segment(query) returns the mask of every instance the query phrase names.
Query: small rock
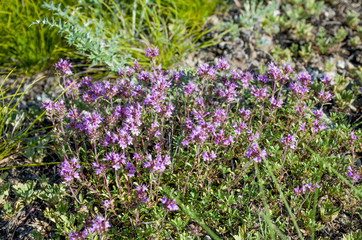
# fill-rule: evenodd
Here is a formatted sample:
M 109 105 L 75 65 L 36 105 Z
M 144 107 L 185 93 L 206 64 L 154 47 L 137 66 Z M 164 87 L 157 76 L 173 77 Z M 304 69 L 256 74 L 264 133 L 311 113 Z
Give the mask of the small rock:
M 229 41 L 230 40 L 230 36 L 226 36 L 222 39 L 224 39 L 224 41 Z
M 221 42 L 218 44 L 219 48 L 224 50 L 226 45 L 226 43 L 225 42 Z
M 207 235 L 202 239 L 205 240 L 211 240 L 213 239 L 209 236 Z
M 346 65 L 345 61 L 343 60 L 338 60 L 337 63 L 337 68 L 341 69 L 345 69 Z
M 355 68 L 353 64 L 349 61 L 346 61 L 347 69 L 350 70 L 354 69 Z
M 241 41 L 239 37 L 235 37 L 237 38 L 234 38 L 234 43 L 239 44 Z

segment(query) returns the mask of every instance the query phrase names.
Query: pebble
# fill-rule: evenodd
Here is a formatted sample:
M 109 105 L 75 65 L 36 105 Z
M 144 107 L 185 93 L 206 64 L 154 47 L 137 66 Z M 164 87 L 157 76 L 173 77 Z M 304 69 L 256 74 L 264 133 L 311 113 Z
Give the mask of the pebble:
M 212 238 L 208 235 L 207 235 L 202 239 L 205 240 L 212 240 Z
M 224 50 L 226 46 L 226 43 L 225 42 L 221 42 L 218 44 L 219 48 Z
M 346 65 L 345 61 L 341 60 L 338 60 L 337 63 L 337 68 L 341 69 L 345 69 Z

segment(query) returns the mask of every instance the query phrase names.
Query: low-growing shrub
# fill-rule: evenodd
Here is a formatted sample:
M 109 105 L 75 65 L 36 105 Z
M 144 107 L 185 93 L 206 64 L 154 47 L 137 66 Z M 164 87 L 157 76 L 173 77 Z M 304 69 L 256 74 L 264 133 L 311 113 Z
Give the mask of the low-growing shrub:
M 149 63 L 142 53 L 146 46 L 152 45 L 158 47 L 161 56 L 160 60 L 163 66 L 168 67 L 177 63 L 188 54 L 201 48 L 216 44 L 218 40 L 226 31 L 213 38 L 206 38 L 201 42 L 201 38 L 211 31 L 205 24 L 208 17 L 215 13 L 216 7 L 221 1 L 213 0 L 154 1 L 141 0 L 131 1 L 122 1 L 116 0 L 104 1 L 96 0 L 91 2 L 87 1 L 81 1 L 73 6 L 63 6 L 44 2 L 43 6 L 52 14 L 51 18 L 47 17 L 37 21 L 37 23 L 57 29 L 69 44 L 84 54 L 96 64 L 105 64 L 115 71 L 126 63 L 131 64 L 135 58 L 142 65 Z
M 332 92 L 333 80 L 328 76 L 313 81 L 308 72 L 295 73 L 290 64 L 279 67 L 270 62 L 266 74 L 255 75 L 248 71 L 232 70 L 225 59 L 218 59 L 214 65 L 204 64 L 196 70 L 169 72 L 154 64 L 159 56 L 157 48 L 148 49 L 145 55 L 151 59 L 152 69 L 147 72 L 135 61 L 134 65 L 120 69 L 116 80 L 95 81 L 89 76 L 78 79 L 72 77 L 70 63 L 62 60 L 56 67 L 66 90 L 65 97 L 58 101 L 46 101 L 43 106 L 54 126 L 54 134 L 58 140 L 60 157 L 65 160 L 60 167 L 60 175 L 75 201 L 71 204 L 59 203 L 54 210 L 49 210 L 46 214 L 61 227 L 60 232 L 72 239 L 111 239 L 179 238 L 200 237 L 206 232 L 214 238 L 240 236 L 252 239 L 262 239 L 286 238 L 286 235 L 302 239 L 307 235 L 312 238 L 342 211 L 349 216 L 351 230 L 356 229 L 352 218 L 361 220 L 361 208 L 358 204 L 361 196 L 360 169 L 354 165 L 357 159 L 356 151 L 361 151 L 360 130 L 356 131 L 337 114 L 327 115 L 324 109 L 333 98 Z

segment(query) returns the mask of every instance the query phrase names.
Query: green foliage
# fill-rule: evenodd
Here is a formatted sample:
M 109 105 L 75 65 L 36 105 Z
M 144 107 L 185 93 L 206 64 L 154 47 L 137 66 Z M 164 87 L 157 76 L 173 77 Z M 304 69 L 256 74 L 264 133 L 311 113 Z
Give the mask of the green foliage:
M 37 137 L 29 138 L 29 133 L 34 133 L 42 129 L 32 130 L 33 125 L 39 120 L 40 116 L 34 120 L 35 119 L 28 119 L 26 112 L 18 110 L 17 107 L 20 101 L 24 95 L 40 78 L 31 83 L 22 93 L 21 90 L 24 79 L 24 77 L 20 83 L 16 80 L 10 84 L 10 72 L 7 76 L 3 76 L 0 85 L 0 150 L 0 161 L 3 162 L 7 160 L 12 155 L 26 150 L 32 147 L 38 146 L 38 143 L 41 137 Z M 13 89 L 15 85 L 17 88 Z M 28 142 L 32 140 L 32 143 Z
M 362 239 L 362 232 L 359 228 L 358 230 L 352 233 L 348 234 L 343 234 L 343 236 L 342 240 L 355 240 Z
M 135 57 L 143 64 L 149 64 L 145 62 L 144 49 L 148 46 L 157 46 L 160 52 L 162 66 L 167 67 L 177 63 L 188 54 L 198 49 L 215 44 L 217 39 L 215 38 L 201 42 L 200 39 L 212 30 L 204 26 L 206 19 L 214 13 L 217 5 L 220 1 L 216 0 L 180 1 L 147 1 L 143 0 L 129 1 L 123 1 L 115 0 L 107 1 L 95 0 L 90 3 L 86 1 L 80 1 L 78 5 L 64 8 L 51 2 L 43 4 L 43 7 L 52 13 L 53 17 L 37 21 L 37 23 L 59 29 L 59 33 L 66 38 L 67 42 L 89 58 L 94 64 L 103 63 L 109 66 L 114 72 L 126 63 L 131 63 Z
M 314 52 L 312 49 L 312 43 L 308 43 L 308 44 L 300 46 L 300 50 L 298 52 L 299 56 L 301 57 L 303 61 L 308 62 L 312 56 L 313 56 Z
M 12 218 L 16 218 L 18 213 L 22 210 L 34 204 L 35 200 L 39 199 L 43 200 L 45 204 L 49 207 L 53 207 L 57 204 L 67 204 L 64 200 L 66 195 L 65 192 L 65 186 L 56 184 L 52 185 L 48 184 L 48 180 L 44 175 L 36 180 L 27 181 L 26 183 L 19 183 L 12 185 L 8 182 L 4 183 L 5 179 L 9 176 L 7 173 L 3 173 L 0 177 L 0 210 L 2 207 L 2 215 L 6 221 Z M 9 198 L 10 191 L 15 194 L 15 198 L 11 200 Z M 36 186 L 39 184 L 40 188 Z
M 350 28 L 355 29 L 357 26 L 359 22 L 359 15 L 358 13 L 353 11 L 351 12 L 352 11 L 347 11 L 346 22 L 346 23 Z
M 308 24 L 304 21 L 306 20 L 302 20 L 297 22 L 295 30 L 295 34 L 297 35 L 299 39 L 308 40 L 312 35 L 311 30 L 312 32 L 313 26 L 314 25 Z
M 292 54 L 291 50 L 287 48 L 283 49 L 282 49 L 280 45 L 276 45 L 271 51 L 271 55 L 272 55 L 276 63 L 291 62 L 292 60 Z
M 40 7 L 42 1 L 38 0 L 29 0 L 25 1 L 11 0 L 0 0 L 0 67 L 4 67 L 8 71 L 15 67 L 23 73 L 30 75 L 46 69 L 57 60 L 61 56 L 72 54 L 72 51 L 58 35 L 56 30 L 51 30 L 47 27 L 39 26 L 29 26 L 32 22 L 40 18 L 47 16 L 48 12 Z M 57 3 L 62 2 L 66 4 L 73 2 L 66 0 L 56 0 Z
M 266 4 L 262 1 L 256 0 L 245 0 L 247 1 L 243 1 L 243 5 L 242 7 L 241 14 L 239 17 L 239 22 L 243 28 L 251 28 L 262 22 L 264 17 L 268 15 L 273 14 L 275 10 L 278 6 L 278 2 L 273 2 Z

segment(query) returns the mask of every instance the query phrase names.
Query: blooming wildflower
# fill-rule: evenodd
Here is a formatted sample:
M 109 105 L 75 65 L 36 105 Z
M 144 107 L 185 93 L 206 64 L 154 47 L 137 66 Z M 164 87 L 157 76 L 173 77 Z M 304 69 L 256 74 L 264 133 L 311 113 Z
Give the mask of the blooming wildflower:
M 184 73 L 180 71 L 175 71 L 177 72 L 173 72 L 172 81 L 176 83 L 178 83 L 182 75 L 183 77 Z
M 250 118 L 251 112 L 250 110 L 244 110 L 244 108 L 240 109 L 239 110 L 241 116 L 244 120 L 248 120 Z
M 241 134 L 243 130 L 247 128 L 247 125 L 244 123 L 246 122 L 241 121 L 233 123 L 232 127 L 234 128 L 234 132 L 237 136 Z
M 297 186 L 299 187 L 294 188 L 294 191 L 297 196 L 305 193 L 308 191 L 310 192 L 314 192 L 316 188 L 320 188 L 320 185 L 317 183 L 316 182 L 313 186 L 311 182 L 310 182 L 305 184 L 301 187 Z
M 328 91 L 321 91 L 323 92 L 319 92 L 318 97 L 322 103 L 329 102 L 332 98 L 332 94 Z
M 92 165 L 91 165 L 93 169 L 97 175 L 105 174 L 107 170 L 106 166 L 104 165 L 106 164 L 99 164 L 95 162 L 93 162 Z
M 210 160 L 216 159 L 217 156 L 213 150 L 211 153 L 208 151 L 203 151 L 205 152 L 201 153 L 202 156 L 204 161 L 207 162 L 212 161 Z
M 289 63 L 285 64 L 282 65 L 282 66 L 284 74 L 289 74 L 293 72 L 293 69 L 291 64 Z
M 149 168 L 151 171 L 156 172 L 163 172 L 166 170 L 166 166 L 169 166 L 170 164 L 170 158 L 167 154 L 166 156 L 162 158 L 162 157 L 159 153 L 154 160 L 154 157 L 153 159 L 151 154 L 150 153 L 147 157 L 148 161 L 144 162 L 143 164 L 145 168 Z
M 323 115 L 323 110 L 314 110 L 313 113 L 315 116 L 317 120 L 321 120 Z
M 311 75 L 306 72 L 301 72 L 303 73 L 299 73 L 297 76 L 297 81 L 301 82 L 302 84 L 306 86 L 312 84 L 311 79 Z
M 72 182 L 74 178 L 79 179 L 80 179 L 79 172 L 80 166 L 79 162 L 77 158 L 72 158 L 69 163 L 66 159 L 61 165 L 60 170 L 60 174 L 63 179 L 68 183 L 70 183 Z
M 357 137 L 354 133 L 354 131 L 348 133 L 350 137 L 348 140 L 353 144 L 357 139 Z
M 348 166 L 347 169 L 347 176 L 353 179 L 354 182 L 357 182 L 360 178 L 359 174 L 358 172 L 353 170 L 351 166 Z
M 106 153 L 105 160 L 108 161 L 112 162 L 112 166 L 115 170 L 119 170 L 120 168 L 120 163 L 125 164 L 126 162 L 125 163 L 126 158 L 124 154 L 120 155 L 120 154 L 113 152 L 109 152 L 111 153 Z
M 111 206 L 111 202 L 108 200 L 104 200 L 103 202 L 103 206 L 107 209 Z
M 253 76 L 250 72 L 242 73 L 241 71 L 240 75 L 241 73 L 241 77 L 240 80 L 242 84 L 243 89 L 247 89 L 249 87 L 250 83 L 250 82 L 253 78 Z
M 258 81 L 263 83 L 267 83 L 268 81 L 268 76 L 265 74 L 261 75 L 260 74 L 257 78 Z
M 215 89 L 215 93 L 220 96 L 221 96 L 226 99 L 227 102 L 232 102 L 235 98 L 237 95 L 237 89 L 236 91 L 237 86 L 236 83 L 230 82 L 231 81 L 226 81 L 224 85 L 221 89 Z
M 295 83 L 291 83 L 291 84 L 290 88 L 295 95 L 299 98 L 303 98 L 305 94 L 309 92 L 309 90 L 307 86 L 301 84 L 301 82 L 297 82 Z
M 269 100 L 271 104 L 271 107 L 273 110 L 277 108 L 280 108 L 284 102 L 280 99 L 276 100 L 275 98 L 270 98 Z
M 72 72 L 70 68 L 72 67 L 72 64 L 66 60 L 60 59 L 58 63 L 56 64 L 55 65 L 55 70 L 57 70 L 63 75 L 68 75 L 72 74 Z
M 97 216 L 95 220 L 93 222 L 89 230 L 90 230 L 91 233 L 97 233 L 98 235 L 102 235 L 106 232 L 107 232 L 110 227 L 109 221 L 105 219 L 105 218 L 101 216 Z
M 68 235 L 69 240 L 85 240 L 88 235 L 88 231 L 89 230 L 85 229 L 81 232 L 75 232 L 71 231 Z
M 299 105 L 295 107 L 295 111 L 303 116 L 305 116 L 305 112 L 304 114 L 305 110 L 306 110 L 309 108 L 305 106 L 301 106 Z
M 331 86 L 335 84 L 331 77 L 327 75 L 324 76 L 324 77 L 320 79 L 322 83 L 326 84 L 324 85 L 329 85 Z
M 255 89 L 254 87 L 251 87 L 250 92 L 251 90 L 251 94 L 256 98 L 256 100 L 260 99 L 265 100 L 268 96 L 268 89 L 266 88 L 259 88 Z
M 134 174 L 136 170 L 133 164 L 134 163 L 128 162 L 125 167 L 125 170 L 128 170 L 127 176 L 132 177 L 136 176 L 134 175 L 136 174 Z
M 165 197 L 163 198 L 160 199 L 160 200 L 162 204 L 163 204 L 165 208 L 171 211 L 176 211 L 178 210 L 178 206 L 175 202 L 175 199 L 171 200 L 169 200 Z
M 281 144 L 282 142 L 284 146 L 289 147 L 293 149 L 295 149 L 296 138 L 295 135 L 288 134 L 288 136 L 284 137 L 280 140 Z
M 133 63 L 134 64 L 133 69 L 137 72 L 141 71 L 141 67 L 138 63 L 138 61 L 136 58 Z
M 225 58 L 220 59 L 216 60 L 215 67 L 220 70 L 223 71 L 229 69 L 230 65 L 229 64 Z
M 143 184 L 144 185 L 138 186 L 135 187 L 136 194 L 135 192 L 137 202 L 141 202 L 144 203 L 148 202 L 147 193 L 145 192 L 149 190 L 148 189 L 147 186 Z
M 249 136 L 248 138 L 250 142 L 258 141 L 260 136 L 259 132 L 255 132 L 255 134 L 253 134 L 252 130 L 248 130 L 247 132 L 249 135 Z
M 326 128 L 326 124 L 321 121 L 317 120 L 315 120 L 311 123 L 313 123 L 312 128 L 312 132 L 317 132 L 322 130 Z
M 300 122 L 299 125 L 299 130 L 303 132 L 305 131 L 305 129 L 306 123 L 304 122 Z
M 159 52 L 157 46 L 155 48 L 151 50 L 149 47 L 147 47 L 145 56 L 151 58 L 151 59 L 154 58 L 159 55 Z
M 283 79 L 283 75 L 281 69 L 280 69 L 276 66 L 275 65 L 272 61 L 269 65 L 268 63 L 268 68 L 269 74 L 275 82 L 276 81 L 281 81 L 279 80 Z
M 244 156 L 250 159 L 256 161 L 254 162 L 260 163 L 264 157 L 265 158 L 267 155 L 266 150 L 264 149 L 260 151 L 259 150 L 258 145 L 255 143 L 254 143 L 246 150 L 246 154 L 245 152 Z
M 198 67 L 197 72 L 198 75 L 207 75 L 208 73 L 209 68 L 209 64 L 205 63 L 206 64 L 202 64 Z
M 184 86 L 184 91 L 185 95 L 189 95 L 193 93 L 194 92 L 199 90 L 196 84 L 190 81 L 187 85 Z
M 64 114 L 66 113 L 66 108 L 64 102 L 64 101 L 53 102 L 53 101 L 48 100 L 44 102 L 43 101 L 41 108 L 45 109 L 47 113 L 48 113 L 50 117 L 54 117 L 52 116 L 58 117 L 62 119 Z

